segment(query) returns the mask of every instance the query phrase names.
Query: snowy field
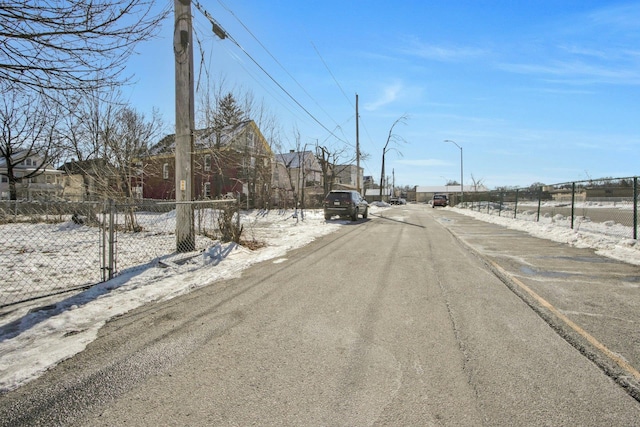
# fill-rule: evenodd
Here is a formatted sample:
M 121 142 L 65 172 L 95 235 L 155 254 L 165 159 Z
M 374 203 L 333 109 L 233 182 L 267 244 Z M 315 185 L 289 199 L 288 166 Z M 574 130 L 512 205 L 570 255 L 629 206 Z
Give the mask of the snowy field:
M 325 221 L 321 210 L 305 211 L 305 219 L 293 217 L 292 211 L 249 212 L 241 215 L 245 239 L 263 242 L 265 246 L 254 251 L 230 243 L 222 244 L 211 240 L 207 249 L 189 258 L 167 262 L 165 268 L 155 265 L 131 269 L 110 281 L 96 285 L 87 290 L 7 307 L 0 311 L 0 393 L 14 389 L 39 376 L 49 368 L 81 351 L 96 338 L 99 328 L 110 319 L 150 302 L 167 300 L 222 279 L 237 277 L 250 265 L 267 260 L 283 262 L 288 251 L 304 246 L 319 237 L 334 232 L 350 221 Z M 614 225 L 599 224 L 590 230 L 582 226 L 572 231 L 565 223 L 566 219 L 550 217 L 538 223 L 526 219 L 519 214 L 518 219 L 453 208 L 456 212 L 530 233 L 535 236 L 582 247 L 593 247 L 599 254 L 640 265 L 640 247 L 635 240 L 621 238 L 606 234 Z M 83 246 L 93 247 L 95 238 L 83 235 L 85 227 L 69 223 L 48 225 L 30 224 L 26 227 L 45 227 L 44 232 L 54 234 L 56 242 L 64 247 L 72 247 L 85 256 L 96 256 L 97 251 Z M 132 234 L 132 241 L 125 244 L 125 237 L 119 236 L 118 248 L 128 247 L 126 254 L 121 253 L 119 263 L 125 263 L 124 257 L 134 265 L 143 247 L 152 246 L 159 254 L 172 252 L 156 240 L 162 233 Z M 153 220 L 168 227 L 175 226 L 170 213 L 160 217 L 154 215 Z M 2 249 L 2 279 L 13 274 L 7 265 L 6 249 Z M 371 206 L 372 215 L 388 206 Z M 59 271 L 51 274 L 81 274 L 77 271 Z M 47 249 L 52 255 L 58 247 L 52 246 Z
M 11 223 L 0 225 L 0 277 L 5 278 L 0 285 L 0 306 L 98 283 L 103 281 L 103 267 L 107 267 L 109 235 L 96 225 L 80 225 L 73 222 L 68 214 L 62 222 L 51 222 L 33 223 L 29 221 Z M 153 265 L 175 252 L 176 241 L 175 232 L 175 210 L 166 213 L 136 212 L 136 224 L 143 229 L 139 233 L 117 231 L 114 236 L 115 244 L 115 274 Z M 213 236 L 217 228 L 217 210 L 211 209 L 196 210 L 196 250 L 201 251 L 214 245 L 216 241 L 206 236 Z M 117 229 L 121 229 L 126 220 L 124 214 L 118 214 L 114 220 Z

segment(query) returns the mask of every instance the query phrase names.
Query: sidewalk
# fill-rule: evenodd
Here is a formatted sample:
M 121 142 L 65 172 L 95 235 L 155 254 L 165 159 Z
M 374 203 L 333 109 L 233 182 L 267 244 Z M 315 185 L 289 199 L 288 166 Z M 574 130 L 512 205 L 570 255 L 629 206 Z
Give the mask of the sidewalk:
M 572 345 L 599 366 L 610 376 L 629 391 L 636 399 L 640 400 L 640 336 L 637 331 L 640 326 L 640 267 L 598 255 L 594 249 L 579 248 L 531 236 L 527 233 L 473 218 L 450 209 L 441 212 L 439 220 L 455 236 L 490 267 L 498 277 L 537 312 L 560 334 Z

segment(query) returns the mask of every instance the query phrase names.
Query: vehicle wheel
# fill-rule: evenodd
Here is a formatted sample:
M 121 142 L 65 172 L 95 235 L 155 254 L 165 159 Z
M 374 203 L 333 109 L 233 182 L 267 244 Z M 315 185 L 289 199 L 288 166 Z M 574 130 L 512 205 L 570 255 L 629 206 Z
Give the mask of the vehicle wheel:
M 364 220 L 365 219 L 368 217 L 368 208 L 365 208 L 365 210 L 362 216 Z
M 329 215 L 325 214 L 324 216 L 325 220 L 329 220 L 331 219 L 331 215 Z
M 432 208 L 435 208 L 435 205 L 432 205 Z
M 357 221 L 358 217 L 358 210 L 356 209 L 351 217 L 352 222 L 353 221 Z

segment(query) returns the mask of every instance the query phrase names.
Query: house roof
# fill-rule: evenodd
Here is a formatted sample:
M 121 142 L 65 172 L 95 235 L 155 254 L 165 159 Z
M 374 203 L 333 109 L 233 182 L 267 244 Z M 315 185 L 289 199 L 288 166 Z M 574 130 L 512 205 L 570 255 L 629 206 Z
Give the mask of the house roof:
M 276 155 L 276 161 L 283 164 L 289 168 L 296 169 L 300 168 L 302 163 L 308 158 L 315 159 L 313 152 L 309 151 L 297 152 L 293 151 L 293 152 L 284 153 Z
M 99 171 L 103 171 L 107 167 L 112 167 L 106 159 L 92 159 L 88 160 L 79 161 L 73 160 L 62 165 L 57 169 L 68 173 L 72 174 L 91 173 L 95 173 Z
M 35 152 L 31 152 L 25 149 L 21 149 L 13 153 L 10 157 L 12 163 L 16 163 L 24 160 L 28 157 L 32 156 L 38 158 L 38 160 L 41 160 L 41 156 Z M 0 167 L 6 167 L 7 163 L 6 158 L 2 157 L 0 160 Z
M 223 147 L 229 146 L 231 142 L 249 126 L 253 123 L 253 120 L 247 120 L 234 125 L 229 125 L 223 128 L 220 134 L 220 146 Z M 195 139 L 194 144 L 196 150 L 211 147 L 216 145 L 216 134 L 213 128 L 194 130 Z M 166 136 L 156 144 L 149 149 L 149 154 L 153 156 L 165 154 L 170 154 L 175 152 L 175 134 L 171 134 Z
M 21 149 L 17 151 L 10 156 L 11 162 L 16 170 L 19 170 L 22 174 L 35 172 L 39 168 L 40 171 L 49 173 L 54 172 L 55 174 L 55 169 L 49 161 L 44 162 L 44 157 L 34 150 Z M 0 169 L 5 170 L 7 169 L 7 163 L 6 158 L 0 158 Z M 33 165 L 28 166 L 21 163 L 28 158 L 32 158 L 34 162 Z

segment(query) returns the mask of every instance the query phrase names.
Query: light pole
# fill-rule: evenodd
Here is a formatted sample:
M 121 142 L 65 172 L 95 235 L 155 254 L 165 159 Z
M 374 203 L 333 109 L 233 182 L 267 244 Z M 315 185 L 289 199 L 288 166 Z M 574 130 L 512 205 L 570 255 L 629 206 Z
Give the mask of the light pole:
M 461 204 L 465 203 L 464 202 L 464 197 L 463 176 L 463 148 L 454 141 L 452 140 L 444 140 L 444 142 L 450 142 L 457 146 L 460 150 L 460 173 L 461 179 L 460 183 L 461 189 Z

